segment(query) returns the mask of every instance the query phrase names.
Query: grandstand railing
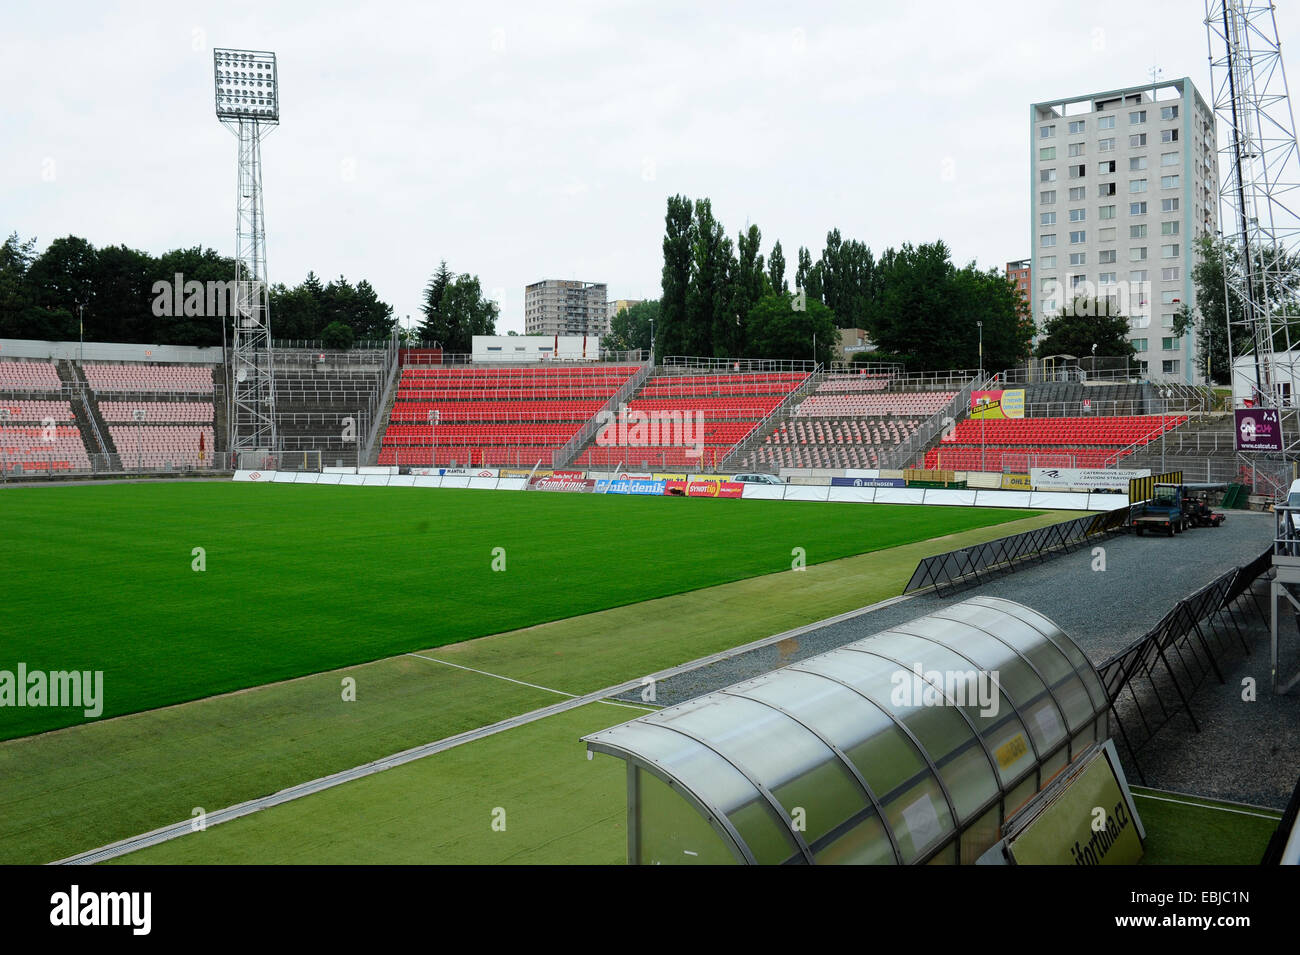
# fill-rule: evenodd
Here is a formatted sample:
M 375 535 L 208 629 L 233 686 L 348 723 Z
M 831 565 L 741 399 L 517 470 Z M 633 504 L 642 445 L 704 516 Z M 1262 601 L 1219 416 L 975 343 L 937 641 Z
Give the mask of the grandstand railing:
M 667 374 L 680 372 L 685 373 L 703 370 L 718 372 L 750 373 L 759 372 L 794 372 L 811 373 L 819 367 L 818 362 L 806 360 L 731 359 L 682 356 L 668 356 L 662 360 L 662 373 Z
M 552 467 L 564 467 L 580 454 L 587 442 L 591 441 L 604 422 L 617 412 L 620 405 L 625 403 L 655 372 L 654 360 L 647 360 L 605 403 L 579 430 L 576 434 L 563 445 L 552 453 Z
M 94 438 L 101 454 L 107 454 L 107 445 L 97 423 L 95 409 L 88 395 L 86 385 L 79 380 L 80 392 L 79 398 Z
M 924 455 L 936 438 L 942 435 L 947 428 L 969 413 L 972 393 L 977 390 L 984 390 L 985 383 L 977 378 L 968 381 L 947 404 L 932 416 L 902 443 L 882 453 L 879 460 L 879 468 L 886 470 L 904 470 L 914 458 L 924 460 Z
M 1167 444 L 1169 434 L 1180 427 L 1185 426 L 1187 421 L 1181 425 L 1177 424 L 1166 427 L 1162 425 L 1161 431 L 1153 438 L 1148 434 L 1112 454 L 1104 463 L 1103 467 L 1113 467 L 1121 460 L 1130 457 L 1142 450 L 1149 449 L 1153 441 L 1163 441 L 1166 454 L 1168 450 Z M 1178 416 L 1180 412 L 1167 411 L 1159 415 L 1152 415 L 1146 416 L 1165 418 L 1172 416 Z
M 388 416 L 385 412 L 390 406 L 390 398 L 394 401 L 400 378 L 400 344 L 395 335 L 385 357 L 387 373 L 384 377 L 382 386 L 377 389 L 375 401 L 368 410 L 369 418 L 369 426 L 364 433 L 365 437 L 364 446 L 358 448 L 358 464 L 372 460 L 376 443 L 385 427 Z
M 231 453 L 206 450 L 204 464 L 183 459 L 152 466 L 143 462 L 144 454 L 139 456 L 139 465 L 135 453 L 113 454 L 92 453 L 87 455 L 88 464 L 72 464 L 63 456 L 55 454 L 25 454 L 23 464 L 0 459 L 0 481 L 30 480 L 35 479 L 52 480 L 66 477 L 135 474 L 197 476 L 202 474 L 219 475 L 233 470 Z
M 1026 402 L 1025 409 L 1025 418 L 1060 417 L 1150 416 L 1146 410 L 1147 405 L 1144 400 L 1094 400 L 1086 402 L 1076 401 L 1060 401 Z M 1201 409 L 1199 403 L 1172 401 L 1168 402 L 1168 414 L 1197 414 Z
M 414 352 L 406 354 L 403 359 L 403 367 L 421 366 L 464 365 L 487 368 L 498 368 L 590 366 L 600 364 L 640 364 L 650 359 L 648 350 L 630 350 L 618 351 L 599 349 L 590 357 L 559 357 L 551 359 L 538 359 L 532 356 L 528 361 L 520 360 L 516 361 L 504 360 L 493 361 L 475 360 L 472 354 L 445 352 L 438 354 L 421 354 Z M 403 350 L 434 346 L 402 345 Z
M 855 377 L 859 375 L 892 377 L 905 374 L 905 365 L 901 363 L 883 362 L 863 362 L 855 363 L 836 360 L 831 362 L 828 374 L 850 376 Z
M 745 454 L 762 444 L 764 438 L 770 430 L 782 420 L 789 418 L 795 407 L 815 389 L 823 375 L 822 367 L 819 363 L 814 370 L 769 413 L 759 421 L 754 426 L 732 449 L 720 465 L 724 468 L 739 466 Z
M 954 388 L 960 388 L 971 382 L 980 381 L 980 373 L 978 369 L 949 369 L 936 371 L 916 372 L 896 376 L 890 380 L 889 391 L 934 390 L 948 390 Z
M 335 355 L 345 354 L 349 351 L 384 350 L 392 346 L 394 338 L 390 337 L 379 340 L 365 340 L 355 341 L 347 351 L 332 349 L 328 349 L 321 340 L 273 340 L 271 347 L 274 353 L 281 350 L 292 351 L 324 352 Z
M 107 390 L 97 391 L 87 384 L 84 389 L 98 400 L 115 401 L 145 400 L 150 401 L 212 401 L 215 394 L 223 394 L 221 386 L 214 386 L 214 391 L 123 391 Z M 82 383 L 63 382 L 60 387 L 36 390 L 8 389 L 0 388 L 0 399 L 29 400 L 56 399 L 74 401 L 82 396 Z
M 322 365 L 332 368 L 342 369 L 356 367 L 382 370 L 386 362 L 386 356 L 391 353 L 392 348 L 361 351 L 340 351 L 280 350 L 273 352 L 273 373 L 290 372 L 297 368 L 309 368 L 318 369 Z

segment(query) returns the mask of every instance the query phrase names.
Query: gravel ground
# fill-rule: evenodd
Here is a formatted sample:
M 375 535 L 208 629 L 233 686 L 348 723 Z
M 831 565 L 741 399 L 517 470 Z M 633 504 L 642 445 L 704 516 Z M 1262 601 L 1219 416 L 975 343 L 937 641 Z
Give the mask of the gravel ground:
M 866 637 L 976 595 L 997 596 L 1020 602 L 1046 615 L 1071 636 L 1096 665 L 1144 634 L 1179 600 L 1227 570 L 1255 558 L 1270 542 L 1273 530 L 1272 514 L 1232 511 L 1224 527 L 1195 529 L 1171 538 L 1114 535 L 1096 544 L 1104 549 L 1104 570 L 1092 568 L 1100 559 L 1091 546 L 1055 556 L 960 590 L 925 594 L 657 683 L 657 704 L 668 706 Z M 1203 732 L 1195 733 L 1185 716 L 1172 720 L 1140 755 L 1147 785 L 1283 808 L 1295 784 L 1300 761 L 1300 690 L 1276 699 L 1269 688 L 1268 627 L 1251 608 L 1248 635 L 1253 654 L 1247 658 L 1233 634 L 1229 651 L 1219 663 L 1227 681 L 1223 686 L 1211 674 L 1192 703 Z M 1255 678 L 1258 700 L 1248 705 L 1241 701 L 1241 680 Z M 1282 631 L 1295 646 L 1294 624 Z M 1261 603 L 1267 610 L 1267 586 L 1260 587 Z

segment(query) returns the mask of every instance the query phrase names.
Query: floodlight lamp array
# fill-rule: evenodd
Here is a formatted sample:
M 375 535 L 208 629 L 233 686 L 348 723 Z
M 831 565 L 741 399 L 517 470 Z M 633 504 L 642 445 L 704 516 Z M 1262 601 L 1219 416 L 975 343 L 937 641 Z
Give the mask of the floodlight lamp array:
M 247 118 L 275 122 L 279 119 L 278 100 L 278 82 L 275 53 L 223 49 L 215 49 L 214 54 L 214 67 L 216 114 L 221 118 Z

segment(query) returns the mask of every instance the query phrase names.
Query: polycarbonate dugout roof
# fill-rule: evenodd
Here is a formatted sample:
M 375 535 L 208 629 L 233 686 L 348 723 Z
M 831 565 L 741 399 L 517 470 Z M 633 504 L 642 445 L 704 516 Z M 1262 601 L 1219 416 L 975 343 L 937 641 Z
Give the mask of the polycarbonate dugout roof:
M 1072 640 L 1047 618 L 1023 605 L 999 598 L 977 597 L 854 643 L 584 738 L 590 749 L 628 761 L 629 861 L 786 863 L 971 861 L 994 842 L 1005 818 L 1086 747 L 1107 737 L 1105 695 L 1093 667 Z

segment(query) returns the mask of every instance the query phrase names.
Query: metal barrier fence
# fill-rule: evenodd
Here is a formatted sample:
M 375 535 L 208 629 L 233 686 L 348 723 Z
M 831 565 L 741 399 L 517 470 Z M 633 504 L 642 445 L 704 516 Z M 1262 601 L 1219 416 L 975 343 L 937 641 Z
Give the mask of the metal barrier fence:
M 662 361 L 662 373 L 671 373 L 679 371 L 685 373 L 731 372 L 736 373 L 771 372 L 796 372 L 808 374 L 817 369 L 817 362 L 809 360 L 728 359 L 685 356 L 667 356 Z
M 51 454 L 25 453 L 22 462 L 0 460 L 0 482 L 22 482 L 111 475 L 118 476 L 146 475 L 151 476 L 198 476 L 206 474 L 218 475 L 233 470 L 231 455 L 227 452 L 205 451 L 204 462 L 199 462 L 197 452 L 190 456 L 151 464 L 146 461 L 144 452 L 139 455 L 129 452 L 122 454 L 88 454 L 86 463 L 70 461 L 67 454 Z
M 1190 706 L 1190 699 L 1211 671 L 1222 685 L 1225 681 L 1218 662 L 1227 651 L 1223 638 L 1233 631 L 1247 656 L 1251 649 L 1234 615 L 1242 597 L 1249 595 L 1262 619 L 1268 619 L 1252 589 L 1253 583 L 1270 568 L 1272 556 L 1271 547 L 1247 564 L 1229 570 L 1178 602 L 1151 630 L 1095 668 L 1107 694 L 1112 715 L 1138 774 L 1142 778 L 1138 755 L 1161 728 L 1180 713 L 1185 713 L 1198 733 L 1201 728 Z M 1121 697 L 1128 711 L 1127 720 L 1120 712 Z
M 938 592 L 944 585 L 955 586 L 977 583 L 992 574 L 1015 569 L 1019 562 L 1032 558 L 1042 559 L 1055 551 L 1068 551 L 1087 540 L 1121 530 L 1128 519 L 1129 508 L 1120 508 L 1114 511 L 1077 518 L 925 558 L 920 561 L 904 589 L 905 594 L 933 587 Z

